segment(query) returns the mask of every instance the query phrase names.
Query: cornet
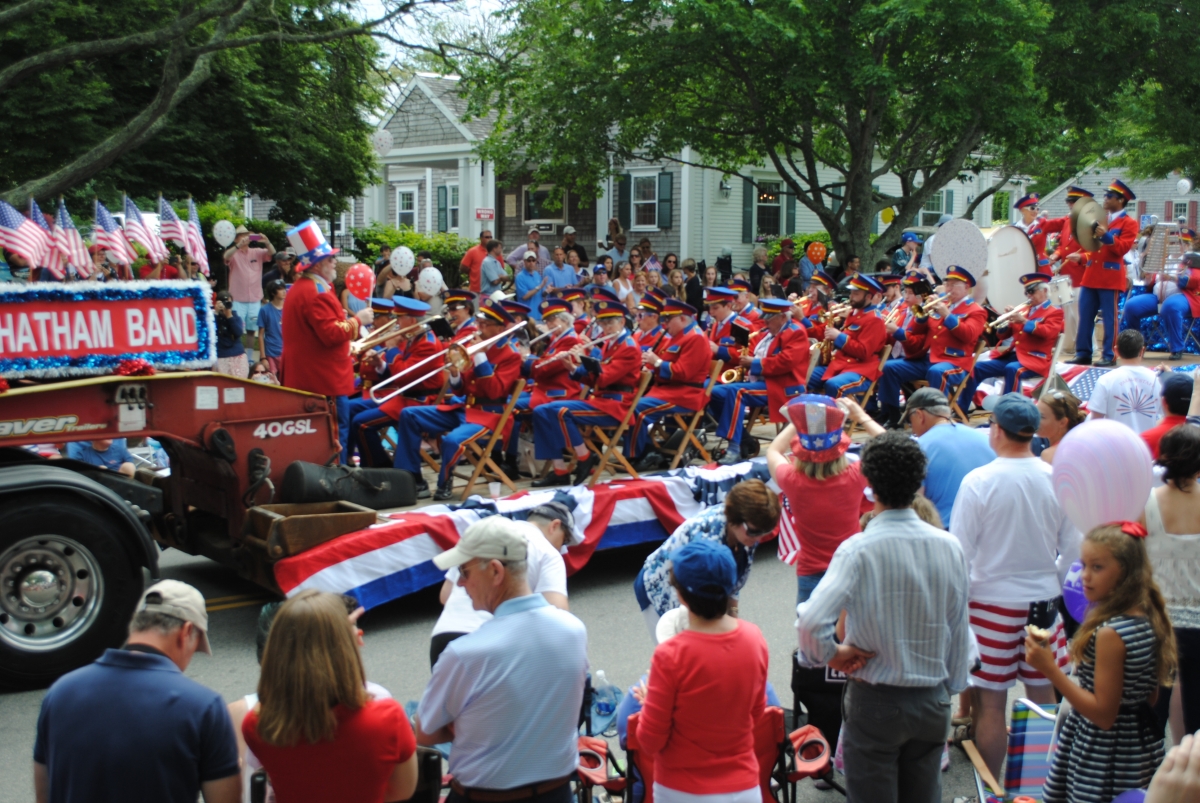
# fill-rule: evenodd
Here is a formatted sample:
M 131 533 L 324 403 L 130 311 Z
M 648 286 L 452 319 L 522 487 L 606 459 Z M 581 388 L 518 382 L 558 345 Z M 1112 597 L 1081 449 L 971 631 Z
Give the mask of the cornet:
M 935 295 L 924 301 L 921 306 L 922 311 L 927 315 L 939 304 L 947 302 L 949 299 L 949 293 L 944 294 Z
M 986 327 L 987 331 L 993 331 L 998 328 L 1006 326 L 1008 321 L 1017 315 L 1027 312 L 1030 308 L 1030 304 L 1026 303 L 1020 305 L 998 317 L 992 322 L 988 323 Z

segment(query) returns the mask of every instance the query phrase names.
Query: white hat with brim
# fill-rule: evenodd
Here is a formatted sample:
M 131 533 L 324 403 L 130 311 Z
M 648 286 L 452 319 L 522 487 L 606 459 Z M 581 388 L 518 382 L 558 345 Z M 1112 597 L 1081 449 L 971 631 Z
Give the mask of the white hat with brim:
M 473 559 L 496 560 L 503 562 L 522 561 L 527 558 L 528 542 L 526 534 L 521 526 L 509 519 L 499 516 L 491 516 L 468 527 L 456 546 L 432 558 L 436 567 L 443 570 L 459 566 Z

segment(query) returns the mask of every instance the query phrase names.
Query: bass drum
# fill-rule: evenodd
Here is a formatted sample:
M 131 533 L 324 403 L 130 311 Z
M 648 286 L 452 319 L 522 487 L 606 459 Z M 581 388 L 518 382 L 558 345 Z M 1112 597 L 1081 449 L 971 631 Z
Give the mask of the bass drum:
M 987 262 L 987 241 L 980 229 L 971 221 L 959 218 L 949 221 L 937 229 L 932 239 L 929 255 L 934 269 L 939 277 L 944 277 L 951 267 L 960 267 L 966 269 L 976 278 L 977 284 L 974 294 L 979 295 Z
M 988 279 L 987 299 L 991 306 L 1001 313 L 1009 306 L 1015 307 L 1026 302 L 1020 276 L 1037 271 L 1037 259 L 1035 250 L 1027 234 L 1017 226 L 1003 226 L 994 232 L 988 242 L 986 271 Z

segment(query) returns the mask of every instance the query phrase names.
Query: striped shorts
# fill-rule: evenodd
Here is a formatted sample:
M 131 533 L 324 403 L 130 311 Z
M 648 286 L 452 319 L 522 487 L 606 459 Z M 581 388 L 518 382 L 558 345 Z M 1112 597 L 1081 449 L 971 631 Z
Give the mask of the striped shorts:
M 981 668 L 971 674 L 971 685 L 980 688 L 1002 691 L 1014 686 L 1018 678 L 1028 686 L 1049 685 L 1048 679 L 1024 661 L 1025 650 L 1024 646 L 1029 610 L 1029 605 L 1018 608 L 980 602 L 969 601 L 970 625 L 976 637 L 981 659 Z M 1059 667 L 1064 667 L 1068 662 L 1067 640 L 1060 617 L 1056 615 L 1054 623 L 1050 629 Z

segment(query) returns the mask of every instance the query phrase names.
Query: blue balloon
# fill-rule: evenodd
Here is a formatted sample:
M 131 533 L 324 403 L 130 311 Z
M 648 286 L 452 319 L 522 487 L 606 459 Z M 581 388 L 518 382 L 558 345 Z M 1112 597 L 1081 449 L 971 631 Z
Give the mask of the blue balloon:
M 1143 803 L 1146 796 L 1146 790 L 1140 789 L 1131 789 L 1122 793 L 1113 799 L 1112 803 Z
M 1084 620 L 1091 605 L 1085 596 L 1082 583 L 1082 562 L 1077 560 L 1071 565 L 1062 587 L 1065 606 L 1072 617 L 1080 623 Z

